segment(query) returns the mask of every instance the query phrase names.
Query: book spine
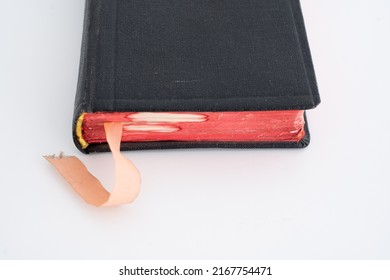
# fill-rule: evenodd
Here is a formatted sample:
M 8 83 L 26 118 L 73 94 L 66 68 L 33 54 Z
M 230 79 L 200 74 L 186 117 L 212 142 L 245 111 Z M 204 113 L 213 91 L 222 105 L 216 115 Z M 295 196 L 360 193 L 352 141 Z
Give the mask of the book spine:
M 96 65 L 97 43 L 101 1 L 99 0 L 86 0 L 85 9 L 83 33 L 81 51 L 79 74 L 74 106 L 73 127 L 73 139 L 78 149 L 83 152 L 86 152 L 81 139 L 80 138 L 80 128 L 82 117 L 85 112 L 90 112 L 93 107 L 93 96 L 95 95 L 96 73 Z

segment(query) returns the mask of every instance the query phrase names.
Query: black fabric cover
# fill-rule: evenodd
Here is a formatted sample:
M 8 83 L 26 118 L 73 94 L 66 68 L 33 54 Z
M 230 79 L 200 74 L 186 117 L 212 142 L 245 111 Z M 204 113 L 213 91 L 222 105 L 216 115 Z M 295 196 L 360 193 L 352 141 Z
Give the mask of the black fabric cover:
M 79 80 L 75 103 L 74 123 L 83 112 L 122 111 L 135 112 L 194 111 L 246 111 L 312 109 L 319 104 L 320 100 L 299 2 L 298 0 L 87 0 L 85 18 Z M 278 143 L 164 142 L 122 143 L 122 149 L 180 148 L 195 147 L 305 147 L 309 142 L 308 129 L 304 140 L 298 143 Z M 105 144 L 91 145 L 85 150 L 81 149 L 74 134 L 75 144 L 84 152 L 95 152 L 108 150 Z

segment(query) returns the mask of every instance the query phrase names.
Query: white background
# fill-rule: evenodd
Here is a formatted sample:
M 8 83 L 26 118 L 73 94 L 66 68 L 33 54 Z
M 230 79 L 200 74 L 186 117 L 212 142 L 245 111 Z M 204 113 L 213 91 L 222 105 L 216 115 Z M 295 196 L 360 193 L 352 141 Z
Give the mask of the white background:
M 110 185 L 113 179 L 111 154 L 83 155 L 74 147 L 71 137 L 71 125 L 79 62 L 84 8 L 84 0 L 28 0 L 10 1 L 0 0 L 0 93 L 1 97 L 0 180 L 0 258 L 5 259 L 390 259 L 390 2 L 386 0 L 301 0 L 322 100 L 318 108 L 307 113 L 313 143 L 305 150 L 195 150 L 126 152 L 143 174 L 142 192 L 135 204 L 114 208 L 94 208 L 85 204 L 41 156 L 62 151 L 69 155 L 77 155 L 104 184 Z

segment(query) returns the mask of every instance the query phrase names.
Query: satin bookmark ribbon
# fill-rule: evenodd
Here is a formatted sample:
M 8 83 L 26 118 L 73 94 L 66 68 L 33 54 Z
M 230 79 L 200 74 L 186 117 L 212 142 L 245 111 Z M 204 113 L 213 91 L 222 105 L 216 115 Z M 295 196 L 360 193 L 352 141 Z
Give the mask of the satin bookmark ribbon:
M 87 203 L 97 207 L 104 206 L 113 206 L 133 202 L 140 190 L 141 178 L 140 174 L 134 164 L 120 153 L 120 145 L 122 133 L 122 123 L 105 123 L 104 126 L 107 140 L 115 162 L 115 181 L 113 189 L 111 193 L 106 190 L 97 178 L 90 173 L 82 162 L 77 157 L 71 156 L 44 156 L 44 158 L 50 162 L 73 188 Z

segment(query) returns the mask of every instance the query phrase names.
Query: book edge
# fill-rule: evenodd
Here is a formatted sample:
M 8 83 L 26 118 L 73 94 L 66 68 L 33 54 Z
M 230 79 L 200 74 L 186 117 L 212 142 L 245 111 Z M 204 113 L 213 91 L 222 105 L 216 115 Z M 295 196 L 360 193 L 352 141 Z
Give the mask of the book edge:
M 308 85 L 310 89 L 310 93 L 312 97 L 313 106 L 312 109 L 319 105 L 321 101 L 318 88 L 313 61 L 312 57 L 308 38 L 306 30 L 304 18 L 302 8 L 299 0 L 290 0 L 290 5 L 295 24 L 295 28 L 297 33 L 297 37 L 300 44 L 300 47 L 302 59 L 305 69 L 307 80 Z
M 197 142 L 193 141 L 167 141 L 145 142 L 121 142 L 121 151 L 146 150 L 175 149 L 202 148 L 236 149 L 259 148 L 306 148 L 310 143 L 310 132 L 308 126 L 307 117 L 305 111 L 304 116 L 305 123 L 304 127 L 305 135 L 300 141 L 294 142 L 252 142 L 248 141 L 238 142 L 212 141 L 201 141 Z M 107 143 L 101 143 L 97 144 L 89 144 L 85 149 L 81 149 L 81 145 L 77 145 L 80 151 L 86 154 L 100 152 L 109 152 L 110 150 Z
M 73 139 L 76 146 L 80 151 L 84 151 L 88 144 L 82 139 L 81 130 L 82 119 L 85 112 L 91 112 L 93 107 L 94 93 L 95 89 L 94 86 L 96 78 L 94 77 L 96 72 L 96 59 L 97 49 L 93 42 L 96 42 L 97 38 L 100 12 L 100 0 L 85 0 L 84 17 L 81 49 L 80 56 L 79 74 L 74 105 L 74 109 L 72 131 Z

